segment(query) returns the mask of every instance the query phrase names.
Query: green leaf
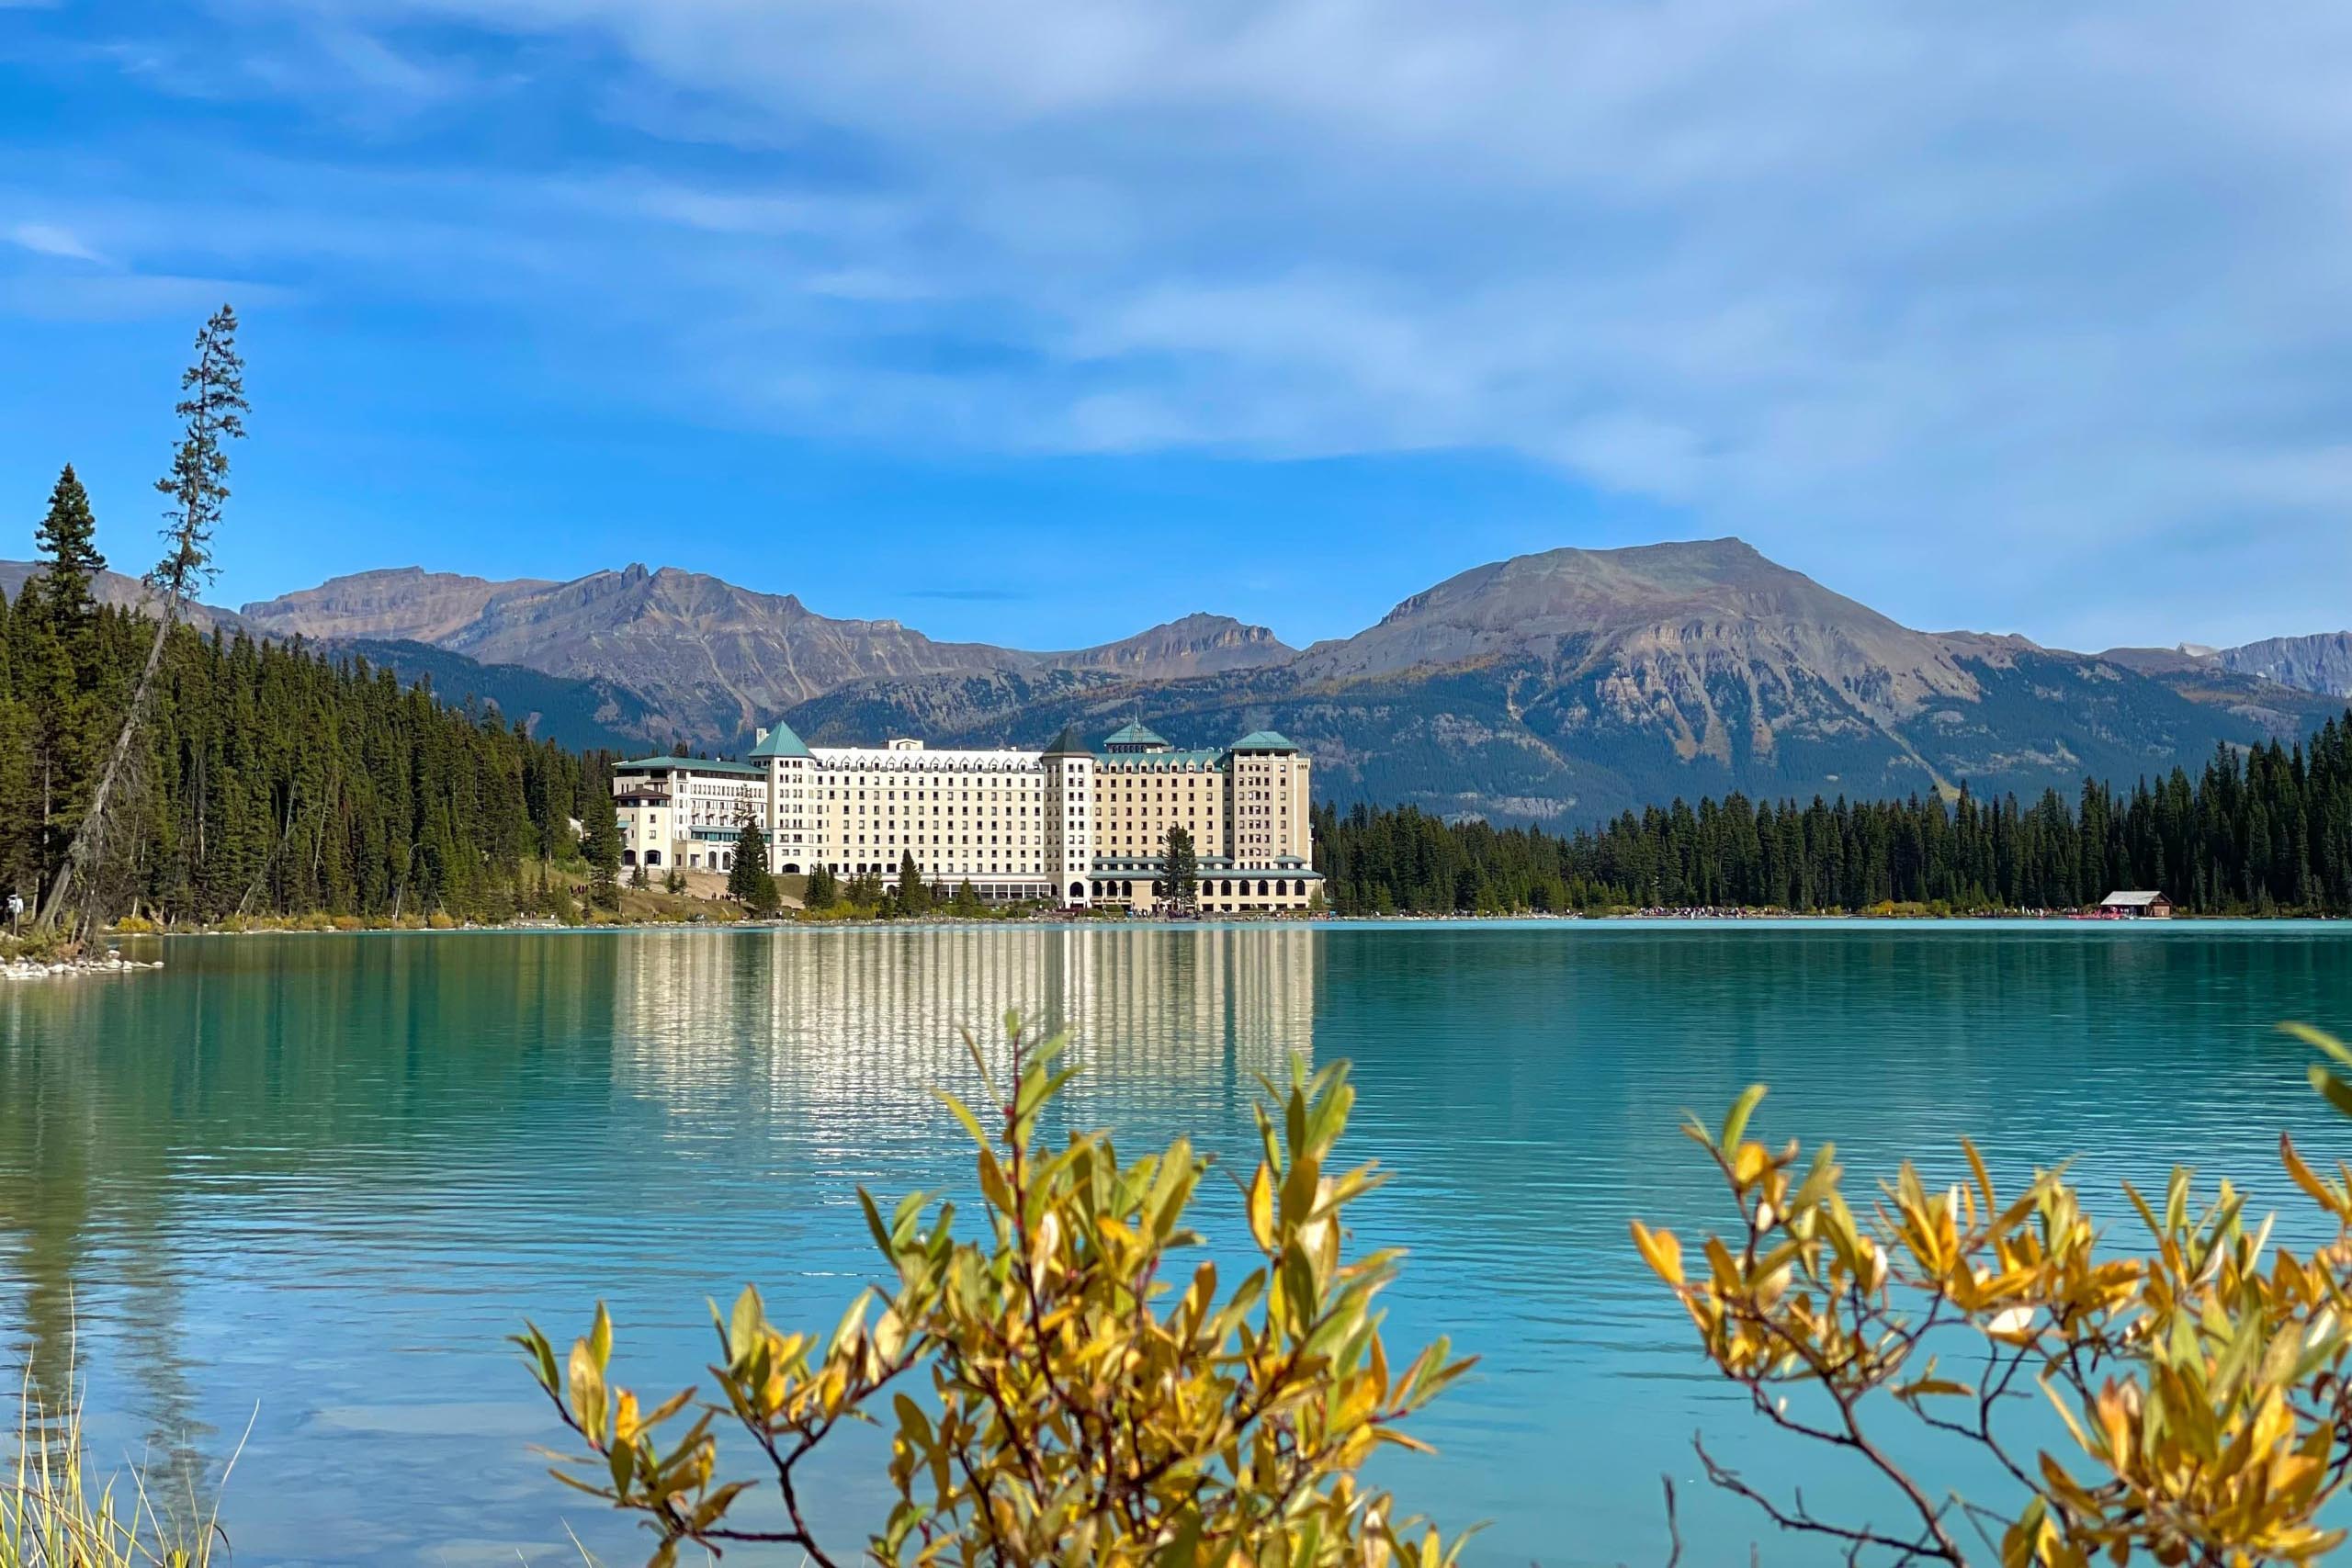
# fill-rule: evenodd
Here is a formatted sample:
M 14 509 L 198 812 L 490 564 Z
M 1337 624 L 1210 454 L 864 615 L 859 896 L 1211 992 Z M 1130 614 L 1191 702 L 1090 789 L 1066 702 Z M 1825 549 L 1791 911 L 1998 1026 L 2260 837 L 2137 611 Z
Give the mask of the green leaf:
M 990 1141 L 976 1115 L 960 1099 L 935 1087 L 932 1091 L 934 1097 L 953 1111 L 977 1144 L 984 1149 L 989 1146 Z
M 733 1304 L 728 1326 L 728 1344 L 730 1361 L 740 1365 L 760 1342 L 759 1329 L 763 1318 L 763 1303 L 755 1287 L 747 1284 Z
M 608 1365 L 613 1337 L 613 1328 L 605 1304 L 599 1301 L 588 1342 L 590 1354 L 599 1373 L 603 1372 Z
M 837 1352 L 851 1341 L 857 1335 L 869 1306 L 870 1290 L 861 1290 L 854 1298 L 841 1318 L 830 1342 L 829 1354 Z
M 895 1256 L 891 1234 L 885 1225 L 876 1204 L 867 1190 L 862 1185 L 856 1189 L 858 1201 L 872 1235 L 878 1248 L 886 1258 Z
M 1725 1118 L 1719 1134 L 1718 1147 L 1727 1156 L 1736 1150 L 1752 1113 L 1767 1094 L 1767 1086 L 1758 1082 L 1747 1087 L 1735 1102 Z

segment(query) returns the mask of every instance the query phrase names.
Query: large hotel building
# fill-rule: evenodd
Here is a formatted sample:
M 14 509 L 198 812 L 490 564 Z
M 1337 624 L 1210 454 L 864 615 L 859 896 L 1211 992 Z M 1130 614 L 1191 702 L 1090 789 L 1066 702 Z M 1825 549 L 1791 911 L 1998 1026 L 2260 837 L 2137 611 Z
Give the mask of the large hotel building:
M 1216 913 L 1303 909 L 1321 885 L 1313 864 L 1307 758 L 1281 735 L 1259 730 L 1226 747 L 1180 750 L 1137 722 L 1090 747 L 1072 726 L 1044 750 L 933 750 L 915 739 L 893 739 L 881 747 L 808 747 L 783 724 L 761 732 L 747 761 L 657 757 L 620 764 L 613 779 L 626 865 L 727 871 L 742 821 L 756 819 L 768 838 L 772 871 L 797 874 L 825 864 L 839 876 L 895 875 L 910 853 L 925 879 L 953 887 L 967 880 L 985 900 L 1152 908 L 1170 829 L 1186 828 L 1197 851 L 1200 909 Z

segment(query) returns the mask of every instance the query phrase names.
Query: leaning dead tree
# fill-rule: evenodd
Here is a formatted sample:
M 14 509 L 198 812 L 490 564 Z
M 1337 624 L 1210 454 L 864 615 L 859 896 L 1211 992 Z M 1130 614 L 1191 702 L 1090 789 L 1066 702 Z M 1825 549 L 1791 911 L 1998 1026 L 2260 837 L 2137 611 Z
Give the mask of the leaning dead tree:
M 229 495 L 227 443 L 243 437 L 243 415 L 250 410 L 243 388 L 243 365 L 235 346 L 237 321 L 232 307 L 224 304 L 208 319 L 196 342 L 196 359 L 182 376 L 183 398 L 175 410 L 185 423 L 169 471 L 155 485 L 170 502 L 164 511 L 166 552 L 145 581 L 162 599 L 153 641 L 113 745 L 62 867 L 37 914 L 41 924 L 57 922 L 70 908 L 76 884 L 89 889 L 104 852 L 111 811 L 118 808 L 166 646 L 194 595 L 212 577 L 212 536 Z

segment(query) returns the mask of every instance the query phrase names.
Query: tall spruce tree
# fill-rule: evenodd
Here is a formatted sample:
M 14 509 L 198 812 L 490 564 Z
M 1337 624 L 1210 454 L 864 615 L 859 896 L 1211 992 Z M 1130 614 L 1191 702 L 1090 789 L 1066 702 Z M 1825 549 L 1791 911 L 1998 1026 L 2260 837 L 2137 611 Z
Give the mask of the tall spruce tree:
M 62 864 L 46 890 L 39 914 L 42 923 L 53 923 L 64 914 L 77 876 L 86 882 L 103 855 L 109 812 L 122 786 L 165 647 L 194 593 L 210 578 L 213 536 L 230 492 L 228 443 L 244 437 L 243 417 L 250 409 L 243 391 L 243 364 L 234 344 L 238 324 L 232 309 L 225 303 L 209 319 L 196 340 L 197 359 L 183 375 L 183 398 L 175 409 L 185 424 L 170 469 L 155 485 L 172 502 L 165 510 L 167 550 L 148 581 L 164 594 L 163 613 L 153 632 L 147 659 Z
M 36 530 L 36 545 L 43 558 L 39 598 L 53 626 L 71 643 L 85 637 L 95 618 L 94 580 L 107 563 L 95 547 L 96 521 L 85 490 L 69 462 L 54 485 L 46 515 Z
M 764 834 L 761 830 L 755 818 L 746 811 L 740 818 L 732 852 L 727 887 L 729 897 L 748 904 L 756 871 L 763 866 L 766 848 Z
M 841 892 L 838 879 L 828 864 L 820 863 L 808 874 L 803 895 L 804 908 L 812 910 L 831 909 L 840 901 Z
M 927 911 L 931 903 L 931 893 L 922 879 L 912 852 L 909 850 L 902 852 L 896 890 L 898 912 L 908 915 L 919 915 Z
M 609 789 L 591 790 L 583 805 L 582 851 L 588 866 L 588 900 L 596 907 L 608 910 L 618 909 L 620 898 L 619 872 L 620 837 L 616 810 Z
M 1189 909 L 1196 905 L 1199 896 L 1198 860 L 1192 833 L 1182 826 L 1170 826 L 1166 834 L 1161 882 L 1161 895 L 1181 908 Z
M 755 817 L 746 814 L 737 835 L 727 885 L 729 895 L 757 915 L 772 914 L 780 905 L 780 894 L 768 863 L 768 841 Z

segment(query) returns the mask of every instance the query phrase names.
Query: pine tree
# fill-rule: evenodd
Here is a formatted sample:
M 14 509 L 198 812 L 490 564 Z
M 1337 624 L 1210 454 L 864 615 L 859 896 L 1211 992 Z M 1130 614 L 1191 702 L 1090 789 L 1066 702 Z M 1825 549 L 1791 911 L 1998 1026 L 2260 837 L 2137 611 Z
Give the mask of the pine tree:
M 85 637 L 95 618 L 94 579 L 107 565 L 95 545 L 95 519 L 86 493 L 70 463 L 64 467 L 53 489 L 47 513 L 36 531 L 36 544 L 43 557 L 40 598 L 52 627 L 73 646 Z
M 760 880 L 767 874 L 767 840 L 755 818 L 747 812 L 741 822 L 735 842 L 728 881 L 729 896 L 748 906 L 752 903 Z
M 927 912 L 931 902 L 929 890 L 925 886 L 910 849 L 903 852 L 899 873 L 896 892 L 898 912 L 914 917 Z
M 1171 826 L 1167 831 L 1160 889 L 1164 897 L 1181 908 L 1189 909 L 1196 905 L 1199 895 L 1198 862 L 1192 833 L 1182 826 Z
M 747 813 L 739 830 L 729 871 L 728 892 L 754 914 L 763 918 L 775 913 L 781 904 L 781 893 L 768 865 L 768 841 L 755 817 Z
M 803 906 L 809 910 L 831 909 L 840 901 L 840 888 L 837 877 L 827 864 L 819 863 L 808 874 L 803 894 Z
M 955 893 L 950 912 L 960 918 L 978 918 L 985 914 L 985 908 L 973 885 L 967 879 L 960 882 Z
M 611 911 L 620 907 L 618 876 L 620 837 L 616 810 L 609 790 L 593 793 L 584 807 L 582 851 L 589 867 L 588 900 L 596 907 Z

